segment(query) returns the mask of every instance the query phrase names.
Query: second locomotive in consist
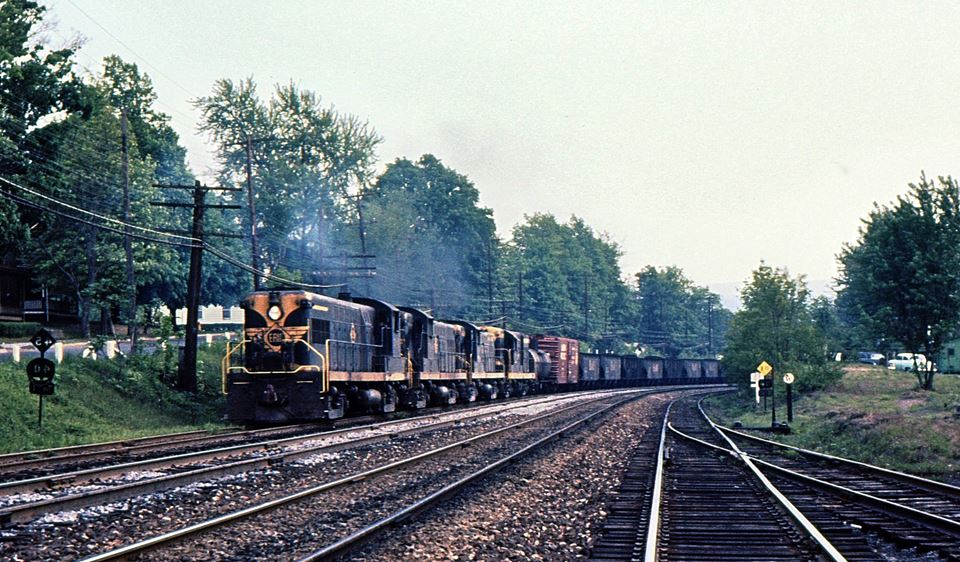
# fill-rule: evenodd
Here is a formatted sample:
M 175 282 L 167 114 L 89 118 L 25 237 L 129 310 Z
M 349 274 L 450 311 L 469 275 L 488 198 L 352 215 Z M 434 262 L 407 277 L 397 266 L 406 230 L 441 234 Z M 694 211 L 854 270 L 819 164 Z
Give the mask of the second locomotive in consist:
M 550 335 L 532 335 L 455 320 L 439 320 L 422 311 L 367 298 L 354 298 L 346 293 L 334 298 L 299 290 L 266 290 L 252 292 L 240 303 L 246 312 L 242 342 L 228 346 L 223 363 L 223 389 L 227 396 L 227 419 L 243 423 L 273 423 L 343 417 L 348 411 L 380 412 L 422 408 L 428 405 L 487 400 L 536 392 L 646 384 L 684 384 L 721 381 L 716 360 L 668 360 L 627 356 L 580 354 L 578 340 Z

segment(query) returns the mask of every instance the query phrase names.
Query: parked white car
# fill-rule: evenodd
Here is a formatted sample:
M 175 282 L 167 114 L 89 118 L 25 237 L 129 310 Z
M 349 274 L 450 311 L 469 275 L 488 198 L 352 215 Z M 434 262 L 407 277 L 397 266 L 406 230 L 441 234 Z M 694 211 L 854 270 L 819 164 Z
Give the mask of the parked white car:
M 924 371 L 928 370 L 928 362 L 926 358 L 923 354 L 905 353 L 898 353 L 894 358 L 887 361 L 887 367 L 892 370 L 907 371 L 913 371 L 915 367 L 920 371 Z M 932 370 L 936 370 L 936 366 L 931 363 Z

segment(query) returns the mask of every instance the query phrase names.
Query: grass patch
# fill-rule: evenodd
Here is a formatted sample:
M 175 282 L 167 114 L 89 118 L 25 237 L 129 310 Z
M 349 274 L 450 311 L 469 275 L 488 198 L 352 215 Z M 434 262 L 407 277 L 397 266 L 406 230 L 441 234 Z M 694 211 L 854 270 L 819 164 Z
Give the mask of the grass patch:
M 785 443 L 915 474 L 953 481 L 960 479 L 960 420 L 955 415 L 960 404 L 960 376 L 938 375 L 935 381 L 936 391 L 918 391 L 916 379 L 912 373 L 891 371 L 881 367 L 849 366 L 841 379 L 824 390 L 795 396 L 793 434 L 774 438 Z M 705 403 L 707 411 L 720 423 L 727 425 L 740 420 L 745 426 L 769 426 L 771 418 L 769 404 L 765 414 L 755 404 L 752 390 L 741 389 L 734 393 L 709 398 Z M 786 420 L 785 397 L 780 383 L 777 398 L 777 420 Z
M 29 393 L 24 364 L 0 363 L 0 408 L 4 413 L 4 420 L 0 427 L 0 453 L 124 439 L 174 432 L 223 427 L 224 400 L 220 393 L 219 361 L 224 351 L 222 345 L 200 348 L 199 379 L 200 390 L 194 395 L 179 392 L 170 388 L 176 373 L 176 350 L 112 361 L 98 361 L 69 357 L 57 369 L 55 395 L 44 397 L 42 429 L 37 429 L 37 407 L 38 397 Z

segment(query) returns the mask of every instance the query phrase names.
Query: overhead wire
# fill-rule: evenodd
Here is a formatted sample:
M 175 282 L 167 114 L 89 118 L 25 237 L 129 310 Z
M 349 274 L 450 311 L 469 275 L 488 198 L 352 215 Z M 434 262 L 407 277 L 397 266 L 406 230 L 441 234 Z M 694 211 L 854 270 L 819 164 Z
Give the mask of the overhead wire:
M 0 189 L 0 193 L 16 203 L 42 211 L 51 213 L 61 217 L 93 227 L 118 234 L 122 236 L 129 236 L 145 241 L 168 245 L 190 248 L 202 247 L 194 243 L 184 243 L 167 240 L 161 240 L 134 233 L 128 233 L 119 229 L 101 224 L 92 222 L 65 212 L 52 209 L 28 200 L 13 193 Z
M 192 236 L 186 236 L 160 231 L 145 227 L 128 223 L 121 220 L 95 213 L 68 203 L 26 187 L 2 177 L 0 177 L 0 182 L 40 198 L 69 209 L 108 222 L 120 225 L 124 227 L 150 233 L 155 235 L 186 240 L 195 243 L 200 243 L 201 240 Z
M 306 288 L 333 288 L 342 286 L 342 284 L 325 285 L 304 283 L 282 277 L 266 271 L 260 270 L 246 264 L 215 247 L 196 238 L 179 236 L 129 224 L 121 220 L 103 216 L 40 194 L 1 177 L 0 182 L 23 189 L 46 200 L 56 203 L 81 213 L 125 227 L 135 228 L 152 233 L 189 240 L 190 244 L 163 239 L 159 239 L 133 233 L 128 233 L 121 229 L 89 221 L 71 214 L 44 206 L 5 190 L 0 190 L 0 193 L 17 203 L 42 211 L 49 212 L 61 217 L 124 236 L 128 235 L 134 238 L 156 243 L 189 248 L 195 248 L 200 247 L 221 259 L 243 270 L 262 277 L 291 285 L 300 286 Z
M 88 19 L 136 57 L 140 59 L 145 64 L 156 70 L 158 74 L 162 76 L 189 95 L 194 96 L 192 92 L 162 71 L 159 67 L 151 63 L 145 58 L 140 55 L 124 42 L 116 36 L 89 14 L 81 8 L 72 0 L 66 0 Z

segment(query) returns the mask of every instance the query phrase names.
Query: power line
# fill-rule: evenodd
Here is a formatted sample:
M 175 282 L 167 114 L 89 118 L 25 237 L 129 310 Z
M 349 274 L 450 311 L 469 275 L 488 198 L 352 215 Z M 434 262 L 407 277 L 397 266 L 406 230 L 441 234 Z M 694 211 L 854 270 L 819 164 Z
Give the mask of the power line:
M 345 284 L 337 284 L 325 285 L 304 283 L 285 278 L 265 271 L 255 269 L 231 256 L 224 251 L 194 237 L 179 236 L 130 224 L 120 220 L 100 215 L 75 206 L 71 205 L 21 186 L 4 178 L 0 177 L 0 181 L 76 211 L 119 225 L 120 229 L 89 221 L 73 215 L 32 202 L 15 194 L 2 190 L 0 192 L 15 202 L 41 211 L 48 212 L 92 227 L 122 235 L 126 235 L 122 227 L 136 228 L 140 230 L 167 236 L 189 240 L 194 243 L 185 243 L 162 239 L 158 239 L 147 236 L 130 233 L 131 236 L 140 240 L 186 248 L 193 248 L 200 247 L 232 265 L 251 273 L 255 273 L 267 278 L 281 283 L 307 288 L 324 289 L 341 287 Z
M 191 236 L 185 236 L 168 233 L 124 222 L 124 221 L 98 214 L 59 200 L 11 181 L 0 176 L 0 181 L 6 184 L 56 204 L 81 213 L 109 222 L 122 226 L 161 236 L 165 236 L 185 240 L 196 243 L 200 243 L 200 240 Z
M 71 5 L 103 31 L 145 64 L 156 70 L 159 75 L 162 76 L 192 97 L 199 97 L 165 73 L 159 68 L 151 63 L 144 57 L 139 54 L 128 45 L 116 36 L 80 7 L 72 0 L 67 0 Z
M 88 221 L 84 219 L 53 209 L 38 204 L 6 191 L 0 189 L 0 193 L 7 197 L 16 203 L 42 211 L 51 213 L 64 218 L 103 230 L 121 235 L 128 235 L 123 230 Z M 197 247 L 197 245 L 156 239 L 133 233 L 128 233 L 131 237 L 150 242 L 180 247 L 189 248 Z

